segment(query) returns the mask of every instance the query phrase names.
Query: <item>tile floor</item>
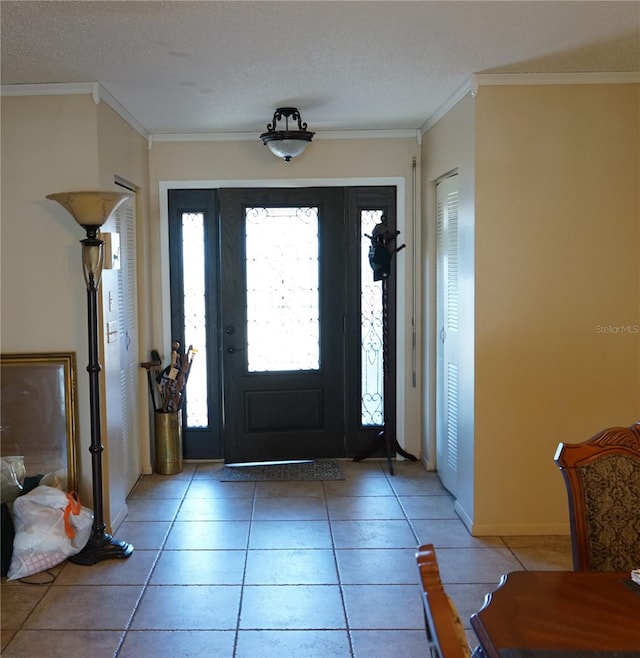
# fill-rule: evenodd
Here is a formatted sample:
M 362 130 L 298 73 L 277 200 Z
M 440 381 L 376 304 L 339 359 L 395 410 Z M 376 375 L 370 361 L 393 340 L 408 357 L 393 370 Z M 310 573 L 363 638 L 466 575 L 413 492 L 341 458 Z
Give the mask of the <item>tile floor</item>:
M 220 482 L 220 463 L 185 464 L 184 472 L 173 476 L 142 476 L 129 499 L 129 515 L 116 534 L 136 546 L 128 560 L 108 560 L 89 567 L 66 563 L 56 568 L 53 583 L 36 585 L 2 579 L 2 655 L 6 658 L 45 657 L 88 658 L 278 658 L 423 657 L 428 656 L 415 555 L 417 545 L 430 542 L 436 546 L 443 581 L 469 629 L 469 615 L 481 606 L 486 593 L 494 589 L 502 572 L 527 569 L 571 569 L 569 537 L 472 537 L 454 512 L 452 499 L 435 474 L 426 472 L 420 463 L 396 462 L 394 477 L 386 473 L 386 461 L 367 460 L 359 463 L 341 461 L 346 480 L 318 482 Z M 474 642 L 473 631 L 467 630 L 470 643 Z

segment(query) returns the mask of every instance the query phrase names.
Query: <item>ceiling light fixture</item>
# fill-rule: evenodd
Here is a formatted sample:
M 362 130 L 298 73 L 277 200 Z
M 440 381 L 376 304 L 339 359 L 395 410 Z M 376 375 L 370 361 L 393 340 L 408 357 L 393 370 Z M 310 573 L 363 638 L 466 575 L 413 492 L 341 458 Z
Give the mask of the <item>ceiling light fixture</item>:
M 302 123 L 300 114 L 297 108 L 287 107 L 276 109 L 273 118 L 273 122 L 267 125 L 267 132 L 261 133 L 260 138 L 264 144 L 268 146 L 272 153 L 288 162 L 293 158 L 301 154 L 312 140 L 315 133 L 307 130 L 307 123 Z M 289 130 L 289 117 L 293 121 L 297 121 L 297 130 Z M 277 122 L 284 119 L 284 130 L 276 130 Z

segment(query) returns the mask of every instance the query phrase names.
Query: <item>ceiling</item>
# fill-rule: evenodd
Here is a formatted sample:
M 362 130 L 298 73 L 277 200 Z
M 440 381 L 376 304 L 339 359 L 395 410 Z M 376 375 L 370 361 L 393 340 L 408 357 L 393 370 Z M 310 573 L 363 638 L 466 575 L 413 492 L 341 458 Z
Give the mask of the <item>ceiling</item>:
M 419 129 L 476 73 L 640 72 L 640 2 L 558 1 L 344 1 L 179 1 L 3 1 L 0 5 L 1 33 L 1 81 L 3 85 L 47 83 L 99 82 L 150 134 L 262 132 L 278 106 L 297 106 L 311 131 Z

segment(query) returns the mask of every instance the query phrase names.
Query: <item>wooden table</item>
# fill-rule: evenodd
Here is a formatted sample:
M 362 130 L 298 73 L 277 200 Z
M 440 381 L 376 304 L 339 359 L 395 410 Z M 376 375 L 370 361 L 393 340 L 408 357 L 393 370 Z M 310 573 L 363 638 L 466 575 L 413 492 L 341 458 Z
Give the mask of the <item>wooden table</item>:
M 497 590 L 488 595 L 481 610 L 471 616 L 471 623 L 486 658 L 545 658 L 549 657 L 586 658 L 640 658 L 640 587 L 631 581 L 629 573 L 601 572 L 557 572 L 521 571 L 503 576 Z

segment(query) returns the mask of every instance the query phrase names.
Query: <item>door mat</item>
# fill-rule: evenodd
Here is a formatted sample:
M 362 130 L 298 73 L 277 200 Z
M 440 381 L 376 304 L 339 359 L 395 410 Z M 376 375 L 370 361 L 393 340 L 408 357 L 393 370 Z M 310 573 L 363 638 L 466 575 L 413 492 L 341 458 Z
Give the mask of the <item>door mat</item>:
M 296 481 L 329 480 L 343 480 L 344 476 L 338 464 L 334 461 L 326 461 L 280 463 L 242 466 L 224 466 L 221 473 L 220 481 Z

